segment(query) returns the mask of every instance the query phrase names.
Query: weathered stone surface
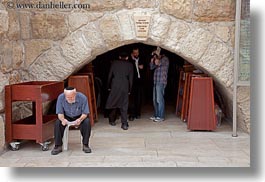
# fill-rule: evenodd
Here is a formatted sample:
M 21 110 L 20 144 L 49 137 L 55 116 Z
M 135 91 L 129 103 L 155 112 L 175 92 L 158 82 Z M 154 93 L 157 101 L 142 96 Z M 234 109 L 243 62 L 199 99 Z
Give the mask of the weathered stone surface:
M 19 40 L 20 38 L 20 32 L 19 17 L 17 12 L 12 10 L 13 11 L 8 11 L 9 19 L 9 23 L 8 34 L 7 34 L 9 39 L 12 40 Z
M 0 66 L 0 70 L 4 73 L 10 72 L 12 70 L 21 68 L 23 61 L 23 47 L 22 43 L 18 41 L 12 42 L 7 41 L 3 41 L 1 45 L 0 43 L 0 61 L 1 65 Z
M 190 28 L 192 29 L 192 30 L 186 38 L 182 41 L 180 43 L 178 46 L 179 47 L 178 51 L 182 53 L 181 54 L 190 59 L 191 59 L 191 62 L 196 64 L 203 54 L 207 49 L 213 38 L 213 34 L 212 34 L 208 31 L 196 26 Z
M 240 122 L 239 123 L 239 127 L 245 131 L 251 132 L 250 131 L 250 87 L 238 87 L 238 105 L 239 111 L 238 118 Z
M 199 65 L 203 67 L 212 74 L 213 74 L 223 66 L 225 62 L 231 62 L 232 59 L 233 61 L 233 56 L 231 51 L 228 46 L 224 44 L 224 43 L 217 40 L 214 40 L 209 46 L 207 50 L 202 57 L 199 62 Z
M 169 16 L 158 14 L 154 15 L 152 17 L 151 23 L 152 22 L 150 26 L 150 30 L 151 36 L 150 36 L 154 41 L 158 42 L 162 41 L 166 38 L 170 25 L 171 21 L 169 17 Z
M 9 77 L 9 84 L 11 84 L 20 83 L 21 81 L 21 76 L 19 72 L 15 70 L 15 71 L 12 72 Z
M 31 16 L 32 32 L 32 37 L 35 39 L 48 39 L 59 40 L 63 38 L 67 35 L 68 31 L 67 24 L 64 15 L 60 13 L 37 13 Z
M 8 85 L 9 84 L 9 80 L 7 76 L 0 72 L 0 112 L 3 111 L 4 107 L 4 91 L 5 85 Z
M 120 12 L 117 16 L 119 20 L 121 28 L 122 36 L 124 40 L 133 40 L 135 37 L 135 31 L 134 22 L 132 18 L 133 15 L 127 11 L 124 11 Z
M 29 40 L 24 42 L 25 48 L 25 66 L 27 67 L 32 64 L 35 60 L 39 56 L 44 52 L 48 50 L 52 45 L 52 41 L 48 40 Z
M 128 0 L 125 1 L 125 6 L 130 9 L 135 8 L 155 8 L 156 6 L 156 1 L 152 0 L 136 0 L 134 1 Z
M 20 26 L 21 32 L 21 39 L 30 39 L 31 37 L 31 32 L 30 19 L 31 13 L 29 12 L 19 12 L 20 25 L 21 27 Z
M 9 72 L 12 70 L 12 48 L 13 50 L 12 46 L 12 42 L 10 42 L 6 40 L 4 41 L 2 41 L 0 45 L 0 71 L 4 73 Z
M 71 13 L 68 17 L 69 25 L 71 30 L 73 31 L 88 23 L 88 18 L 87 13 L 79 12 L 73 12 L 75 13 Z
M 1 1 L 0 3 L 0 10 L 6 10 L 6 9 L 3 3 Z
M 181 40 L 186 38 L 191 30 L 188 24 L 181 21 L 176 21 L 178 22 L 172 22 L 171 24 L 168 32 L 171 32 L 167 34 L 167 38 L 165 39 L 163 43 L 168 47 L 174 50 L 175 49 L 177 49 L 177 46 L 178 44 Z
M 116 17 L 116 16 L 111 15 L 109 14 L 108 16 L 104 16 L 99 22 L 99 28 L 101 32 L 103 37 L 106 44 L 109 49 L 112 49 L 118 46 L 120 46 L 121 39 L 122 39 L 121 35 L 122 35 L 120 30 L 120 26 L 118 21 Z
M 229 26 L 216 26 L 215 31 L 216 35 L 222 40 L 225 42 L 227 42 L 232 39 L 231 38 L 230 27 Z
M 61 44 L 62 52 L 66 59 L 69 60 L 70 63 L 76 67 L 77 67 L 85 61 L 86 59 L 90 58 L 91 54 L 91 49 L 89 44 L 82 33 L 82 31 L 78 31 L 73 33 L 72 34 L 63 40 Z
M 229 88 L 233 83 L 233 69 L 234 63 L 232 58 L 232 60 L 230 59 L 231 60 L 226 60 L 224 65 L 216 72 L 215 77 L 218 78 L 218 79 L 222 84 L 223 85 L 227 88 Z
M 54 80 L 56 81 L 65 79 L 68 75 L 74 71 L 74 66 L 68 62 L 64 59 L 60 52 L 60 49 L 56 47 L 52 47 L 54 48 L 50 50 L 46 53 L 42 55 L 29 67 L 28 71 L 30 74 L 30 79 L 33 80 L 45 81 L 49 80 L 50 81 Z
M 5 32 L 8 31 L 9 20 L 8 13 L 7 11 L 3 10 L 0 9 L 0 35 Z
M 14 42 L 13 45 L 13 52 L 12 50 L 13 54 L 12 52 L 13 55 L 12 56 L 13 60 L 12 61 L 13 69 L 19 69 L 23 67 L 23 61 L 24 63 L 23 56 L 23 46 L 22 42 L 16 41 L 18 42 Z
M 175 16 L 177 18 L 181 19 L 190 20 L 192 15 L 192 0 L 161 0 L 161 8 L 162 12 Z
M 80 4 L 89 4 L 90 6 L 89 10 L 88 8 L 87 10 L 92 11 L 102 11 L 117 10 L 123 8 L 124 4 L 124 0 L 80 0 Z
M 82 30 L 85 39 L 87 43 L 92 50 L 92 56 L 96 56 L 100 54 L 101 54 L 107 50 L 107 48 L 101 35 L 100 31 L 98 31 L 99 28 L 93 23 L 91 23 L 87 25 L 83 27 L 82 26 L 81 32 Z
M 236 1 L 234 0 L 221 0 L 223 1 L 217 0 L 195 0 L 194 3 L 194 20 L 197 21 L 213 22 L 216 21 L 233 21 L 235 16 L 235 7 Z

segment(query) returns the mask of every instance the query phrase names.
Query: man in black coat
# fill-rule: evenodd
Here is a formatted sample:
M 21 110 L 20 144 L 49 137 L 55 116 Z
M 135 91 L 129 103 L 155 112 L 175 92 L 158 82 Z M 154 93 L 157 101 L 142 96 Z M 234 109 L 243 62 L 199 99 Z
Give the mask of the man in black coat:
M 112 64 L 110 70 L 108 78 L 108 90 L 110 91 L 106 104 L 106 109 L 110 109 L 109 117 L 109 121 L 110 125 L 114 126 L 117 124 L 115 124 L 117 113 L 117 109 L 119 109 L 121 114 L 121 124 L 122 122 L 121 128 L 125 130 L 127 130 L 129 126 L 128 124 L 127 117 L 128 106 L 129 102 L 129 98 L 128 98 L 132 88 L 133 80 L 133 65 L 128 60 L 128 56 L 125 52 L 121 52 L 119 56 L 119 60 L 115 60 Z
M 129 118 L 130 121 L 133 121 L 135 119 L 140 119 L 141 115 L 142 96 L 143 94 L 143 78 L 144 72 L 143 74 L 144 67 L 144 63 L 142 59 L 140 59 L 139 54 L 139 48 L 135 47 L 136 48 L 133 48 L 130 56 L 129 57 L 129 61 L 133 64 L 134 70 L 134 74 L 133 83 L 132 92 L 130 96 L 129 113 L 130 113 Z

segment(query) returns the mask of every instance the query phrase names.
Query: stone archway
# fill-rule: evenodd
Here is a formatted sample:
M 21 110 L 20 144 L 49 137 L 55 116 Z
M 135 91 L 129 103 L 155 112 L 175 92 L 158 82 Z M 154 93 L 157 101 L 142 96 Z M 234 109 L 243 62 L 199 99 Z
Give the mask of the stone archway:
M 95 20 L 88 22 L 78 22 L 79 18 L 86 15 L 79 12 L 71 14 L 71 18 L 77 21 L 69 26 L 74 30 L 50 49 L 42 54 L 28 67 L 29 73 L 29 80 L 62 80 L 66 78 L 85 64 L 89 63 L 97 56 L 115 48 L 128 44 L 140 42 L 145 44 L 154 45 L 158 45 L 180 56 L 209 74 L 213 77 L 225 98 L 228 109 L 232 99 L 233 69 L 233 28 L 234 24 L 230 22 L 212 23 L 197 23 L 184 21 L 173 16 L 153 11 L 141 12 L 137 10 L 122 10 L 112 14 L 98 14 L 94 15 Z M 141 14 L 151 14 L 151 21 L 150 30 L 147 38 L 143 40 L 136 37 L 135 29 L 133 19 L 134 14 Z

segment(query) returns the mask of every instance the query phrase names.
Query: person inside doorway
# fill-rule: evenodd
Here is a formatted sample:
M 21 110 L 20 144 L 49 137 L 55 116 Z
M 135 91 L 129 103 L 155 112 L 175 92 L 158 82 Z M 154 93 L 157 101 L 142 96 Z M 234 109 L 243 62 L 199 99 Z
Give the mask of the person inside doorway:
M 130 57 L 129 55 L 129 60 L 133 65 L 134 71 L 133 84 L 132 91 L 130 95 L 129 112 L 129 121 L 133 121 L 135 119 L 140 119 L 141 115 L 142 96 L 143 94 L 143 77 L 144 73 L 143 72 L 144 68 L 144 64 L 143 60 L 139 57 L 139 49 L 138 47 L 134 47 L 132 50 Z
M 90 122 L 88 117 L 89 111 L 88 103 L 87 98 L 85 95 L 80 92 L 77 92 L 75 88 L 71 87 L 68 87 L 64 89 L 64 93 L 60 94 L 58 97 L 56 107 L 56 113 L 58 116 L 58 118 L 55 123 L 54 132 L 55 147 L 54 148 L 51 152 L 52 155 L 56 155 L 62 152 L 62 140 L 64 133 L 65 128 L 67 124 L 71 124 L 78 126 L 80 126 L 80 131 L 82 136 L 83 150 L 86 153 L 91 153 L 91 149 L 89 146 L 89 142 L 91 131 L 91 127 Z
M 128 130 L 129 124 L 128 126 L 127 115 L 129 100 L 129 95 L 130 95 L 133 83 L 133 65 L 128 60 L 128 54 L 122 51 L 119 55 L 119 60 L 115 60 L 111 65 L 111 66 L 108 77 L 108 85 L 109 95 L 106 104 L 106 109 L 110 109 L 109 116 L 109 124 L 113 126 L 117 125 L 116 124 L 117 113 L 117 109 L 121 110 L 120 111 L 121 117 L 121 128 L 124 130 Z
M 160 122 L 164 121 L 165 117 L 165 105 L 164 96 L 165 90 L 167 83 L 167 78 L 169 65 L 169 61 L 168 57 L 164 55 L 165 54 L 161 50 L 158 46 L 156 50 L 152 52 L 152 56 L 150 64 L 150 70 L 154 70 L 153 81 L 153 97 L 154 115 L 149 118 L 155 122 Z

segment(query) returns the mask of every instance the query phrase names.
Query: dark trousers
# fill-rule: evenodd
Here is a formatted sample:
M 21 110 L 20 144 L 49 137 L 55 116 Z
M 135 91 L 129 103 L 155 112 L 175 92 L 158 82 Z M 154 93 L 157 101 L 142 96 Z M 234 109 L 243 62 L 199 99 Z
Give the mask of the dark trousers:
M 130 102 L 130 107 L 129 112 L 130 116 L 134 117 L 141 116 L 141 112 L 142 100 L 143 90 L 141 86 L 139 85 L 140 86 L 135 86 L 132 92 Z
M 117 119 L 118 109 L 120 110 L 121 118 L 121 123 L 124 124 L 128 124 L 127 118 L 127 114 L 128 106 L 128 105 L 121 108 L 119 108 L 111 109 L 109 113 L 109 122 L 111 123 L 115 123 L 116 119 Z
M 89 145 L 89 140 L 91 132 L 91 127 L 90 123 L 89 118 L 87 118 L 81 122 L 80 127 L 80 131 L 83 139 L 82 142 L 85 145 Z M 63 143 L 62 144 L 62 139 L 64 134 L 65 126 L 62 125 L 60 120 L 58 118 L 55 123 L 54 131 L 54 135 L 55 145 L 61 146 Z M 65 118 L 69 121 L 75 121 L 75 120 L 80 117 L 72 118 L 65 116 Z

